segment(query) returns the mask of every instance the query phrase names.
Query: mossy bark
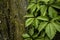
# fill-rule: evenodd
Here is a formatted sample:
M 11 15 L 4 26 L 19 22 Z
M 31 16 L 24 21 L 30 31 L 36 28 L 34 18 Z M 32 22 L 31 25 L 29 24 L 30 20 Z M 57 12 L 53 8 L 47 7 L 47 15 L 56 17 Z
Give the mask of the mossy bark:
M 0 22 L 1 20 L 0 26 L 0 30 L 3 30 L 1 31 L 0 31 L 3 38 L 2 40 L 4 39 L 5 40 L 23 40 L 22 35 L 25 31 L 24 25 L 24 21 L 25 21 L 23 16 L 26 14 L 26 1 L 24 0 L 2 0 L 3 3 L 1 4 L 3 5 L 1 10 L 0 13 L 1 17 L 0 15 Z

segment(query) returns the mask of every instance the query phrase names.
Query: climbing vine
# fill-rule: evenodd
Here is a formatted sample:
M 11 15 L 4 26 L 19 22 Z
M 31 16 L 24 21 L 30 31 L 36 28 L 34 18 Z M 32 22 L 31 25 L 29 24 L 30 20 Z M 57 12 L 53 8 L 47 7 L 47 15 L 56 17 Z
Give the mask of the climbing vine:
M 25 40 L 52 40 L 54 37 L 57 31 L 60 32 L 60 17 L 59 12 L 55 9 L 60 9 L 60 0 L 28 0 L 28 4 L 29 2 L 27 9 L 27 15 L 23 16 L 26 18 L 25 25 L 26 29 L 26 33 L 22 35 L 24 39 Z

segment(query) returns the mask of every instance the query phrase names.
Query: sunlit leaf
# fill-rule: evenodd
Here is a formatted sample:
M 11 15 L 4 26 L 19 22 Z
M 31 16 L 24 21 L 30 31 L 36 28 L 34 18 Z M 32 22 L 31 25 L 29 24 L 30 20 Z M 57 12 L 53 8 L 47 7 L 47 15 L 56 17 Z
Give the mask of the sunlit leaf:
M 38 17 L 37 18 L 37 19 L 47 21 L 49 20 L 48 17 L 44 16 L 40 16 Z
M 38 0 L 38 2 L 43 1 L 46 3 L 50 0 Z
M 48 22 L 41 22 L 38 28 L 39 32 L 40 32 L 44 29 Z
M 47 35 L 50 39 L 53 39 L 56 33 L 56 30 L 54 26 L 50 23 L 46 26 L 46 27 L 45 31 Z
M 49 7 L 49 13 L 48 13 L 51 18 L 57 17 L 57 11 L 51 7 Z
M 33 13 L 36 9 L 36 5 L 34 5 L 31 9 L 31 13 Z
M 41 15 L 44 16 L 46 15 L 47 11 L 47 6 L 43 5 L 41 6 L 40 7 Z
M 31 14 L 28 14 L 23 17 L 35 17 Z
M 60 24 L 56 22 L 52 22 L 52 23 L 56 29 L 56 30 L 60 32 Z
M 30 36 L 26 33 L 21 36 L 24 38 L 29 38 Z
M 33 5 L 32 3 L 28 5 L 27 10 L 32 8 L 34 5 L 34 3 Z
M 34 28 L 38 28 L 39 21 L 37 21 L 39 20 L 35 18 L 34 23 L 33 21 L 33 25 L 36 27 Z
M 25 25 L 27 28 L 34 20 L 34 18 L 30 18 L 26 20 Z

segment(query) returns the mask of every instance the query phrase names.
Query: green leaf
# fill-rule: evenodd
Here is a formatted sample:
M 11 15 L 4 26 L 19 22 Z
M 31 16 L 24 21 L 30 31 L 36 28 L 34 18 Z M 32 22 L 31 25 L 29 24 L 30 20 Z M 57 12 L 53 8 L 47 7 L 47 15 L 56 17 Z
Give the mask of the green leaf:
M 44 1 L 46 3 L 50 0 L 41 0 L 39 1 Z
M 51 6 L 55 8 L 60 9 L 60 2 L 58 2 L 51 5 Z
M 32 36 L 34 38 L 38 37 L 38 34 L 37 33 Z
M 31 9 L 31 13 L 33 13 L 36 9 L 36 3 Z
M 56 30 L 60 32 L 60 24 L 56 22 L 52 22 L 52 23 L 56 29 Z
M 44 38 L 39 38 L 41 39 L 34 39 L 37 40 L 44 40 Z
M 37 7 L 36 13 L 37 12 L 40 10 L 40 4 L 38 2 Z
M 35 4 L 32 3 L 28 5 L 27 10 L 32 8 Z
M 60 2 L 60 0 L 57 0 L 57 2 Z
M 36 3 L 36 0 L 31 0 L 31 4 L 32 2 Z
M 46 36 L 45 36 L 45 40 L 51 40 Z
M 56 0 L 50 0 L 49 2 L 50 4 L 54 2 Z
M 60 20 L 60 16 L 58 16 L 54 18 L 53 17 L 52 21 L 56 20 Z
M 30 28 L 32 29 L 29 29 L 29 34 L 32 36 L 34 33 L 34 28 Z
M 45 37 L 45 31 L 41 31 L 40 35 L 37 37 L 40 38 Z
M 47 7 L 45 5 L 41 5 L 40 7 L 41 15 L 44 16 L 45 16 L 47 11 Z
M 27 40 L 33 40 L 30 38 L 26 38 L 28 39 L 24 39 Z
M 41 22 L 38 28 L 39 32 L 40 32 L 44 29 L 48 22 Z
M 48 21 L 49 20 L 48 17 L 44 16 L 41 16 L 37 17 L 37 19 L 45 21 Z
M 51 7 L 49 7 L 49 16 L 52 18 L 57 17 L 57 11 Z
M 26 33 L 21 36 L 24 38 L 29 38 L 30 36 Z
M 36 27 L 34 28 L 38 28 L 39 21 L 37 21 L 39 20 L 35 18 L 34 23 L 33 21 L 33 25 Z
M 25 25 L 27 28 L 34 20 L 34 18 L 30 18 L 26 20 Z
M 46 27 L 45 31 L 47 35 L 50 39 L 53 39 L 56 33 L 56 30 L 54 26 L 50 23 L 46 26 Z
M 23 17 L 35 17 L 31 14 L 28 14 Z

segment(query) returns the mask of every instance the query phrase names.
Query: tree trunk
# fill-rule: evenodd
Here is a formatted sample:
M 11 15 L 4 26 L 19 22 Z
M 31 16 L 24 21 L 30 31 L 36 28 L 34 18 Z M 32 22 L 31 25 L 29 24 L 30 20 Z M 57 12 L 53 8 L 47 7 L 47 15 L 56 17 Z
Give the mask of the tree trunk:
M 25 31 L 24 24 L 24 18 L 23 17 L 26 13 L 26 1 L 24 0 L 2 0 L 3 4 L 1 5 L 3 5 L 1 11 L 1 12 L 0 16 L 1 14 L 0 18 L 0 22 L 3 22 L 1 23 L 0 24 L 0 32 L 2 36 L 0 36 L 4 38 L 1 40 L 23 40 L 22 35 Z

